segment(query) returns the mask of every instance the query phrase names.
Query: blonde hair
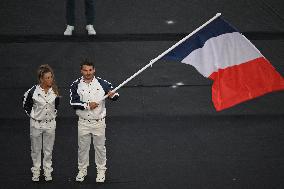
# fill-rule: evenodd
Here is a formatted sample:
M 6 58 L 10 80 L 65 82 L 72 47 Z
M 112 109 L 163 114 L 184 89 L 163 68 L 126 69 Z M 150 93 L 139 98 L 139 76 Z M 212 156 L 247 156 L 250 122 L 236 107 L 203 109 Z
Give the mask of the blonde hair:
M 44 74 L 49 72 L 51 73 L 53 77 L 53 81 L 52 86 L 51 86 L 56 95 L 59 96 L 59 91 L 55 81 L 55 76 L 53 70 L 48 64 L 43 64 L 45 65 L 40 65 L 37 71 L 38 78 L 39 84 L 42 77 L 43 79 Z

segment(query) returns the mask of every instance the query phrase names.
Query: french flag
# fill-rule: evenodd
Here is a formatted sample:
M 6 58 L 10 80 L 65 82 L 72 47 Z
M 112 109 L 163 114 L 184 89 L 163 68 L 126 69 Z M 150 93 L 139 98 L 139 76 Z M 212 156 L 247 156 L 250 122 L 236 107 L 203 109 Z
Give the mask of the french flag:
M 249 40 L 223 19 L 218 17 L 178 46 L 166 54 L 163 58 L 177 61 L 194 66 L 202 75 L 213 80 L 212 91 L 212 101 L 217 111 L 219 111 L 233 106 L 240 103 L 257 97 L 273 91 L 284 90 L 284 79 L 275 69 L 270 63 Z

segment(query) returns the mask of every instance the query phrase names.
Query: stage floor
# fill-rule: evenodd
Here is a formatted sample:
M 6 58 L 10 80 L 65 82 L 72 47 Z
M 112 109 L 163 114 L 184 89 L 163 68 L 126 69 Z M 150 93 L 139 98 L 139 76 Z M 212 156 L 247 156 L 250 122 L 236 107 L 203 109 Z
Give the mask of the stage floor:
M 60 188 L 153 188 L 216 188 L 220 189 L 241 188 L 252 188 L 263 189 L 284 187 L 283 177 L 284 173 L 284 117 L 280 115 L 260 116 L 249 115 L 219 116 L 183 116 L 179 117 L 161 116 L 127 117 L 107 117 L 107 140 L 106 144 L 107 150 L 107 178 L 104 184 L 95 183 L 96 172 L 94 160 L 94 148 L 90 149 L 90 164 L 87 179 L 82 183 L 76 183 L 75 178 L 77 171 L 77 133 L 76 118 L 62 119 L 57 120 L 56 137 L 53 158 L 54 180 L 47 184 L 42 176 L 39 183 L 32 183 L 30 170 L 31 166 L 29 130 L 29 123 L 28 119 L 15 120 L 1 119 L 2 127 L 0 141 L 2 151 L 1 156 L 1 167 L 2 173 L 0 177 L 1 188 Z

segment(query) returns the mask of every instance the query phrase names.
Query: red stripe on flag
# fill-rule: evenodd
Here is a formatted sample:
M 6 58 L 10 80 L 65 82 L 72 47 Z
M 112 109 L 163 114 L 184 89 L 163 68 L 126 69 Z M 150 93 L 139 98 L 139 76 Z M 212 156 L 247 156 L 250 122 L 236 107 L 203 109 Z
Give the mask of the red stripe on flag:
M 208 77 L 214 81 L 212 87 L 212 100 L 215 107 L 217 111 L 219 111 L 228 108 L 237 104 L 265 94 L 273 91 L 284 90 L 284 79 L 275 69 L 269 62 L 268 60 L 262 57 L 244 63 L 223 69 L 219 69 L 218 72 L 213 73 Z

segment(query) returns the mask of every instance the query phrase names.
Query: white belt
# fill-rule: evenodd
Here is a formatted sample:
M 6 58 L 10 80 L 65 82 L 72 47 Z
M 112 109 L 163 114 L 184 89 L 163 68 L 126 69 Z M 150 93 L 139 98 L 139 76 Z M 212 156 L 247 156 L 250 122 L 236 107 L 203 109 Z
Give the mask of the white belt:
M 55 118 L 48 120 L 37 120 L 33 118 L 30 118 L 33 120 L 39 123 L 43 122 L 47 122 L 45 123 L 53 121 Z
M 80 116 L 80 119 L 91 122 L 92 121 L 98 121 L 96 122 L 100 121 L 102 121 L 106 118 L 105 117 L 98 119 L 89 119 L 81 118 Z

